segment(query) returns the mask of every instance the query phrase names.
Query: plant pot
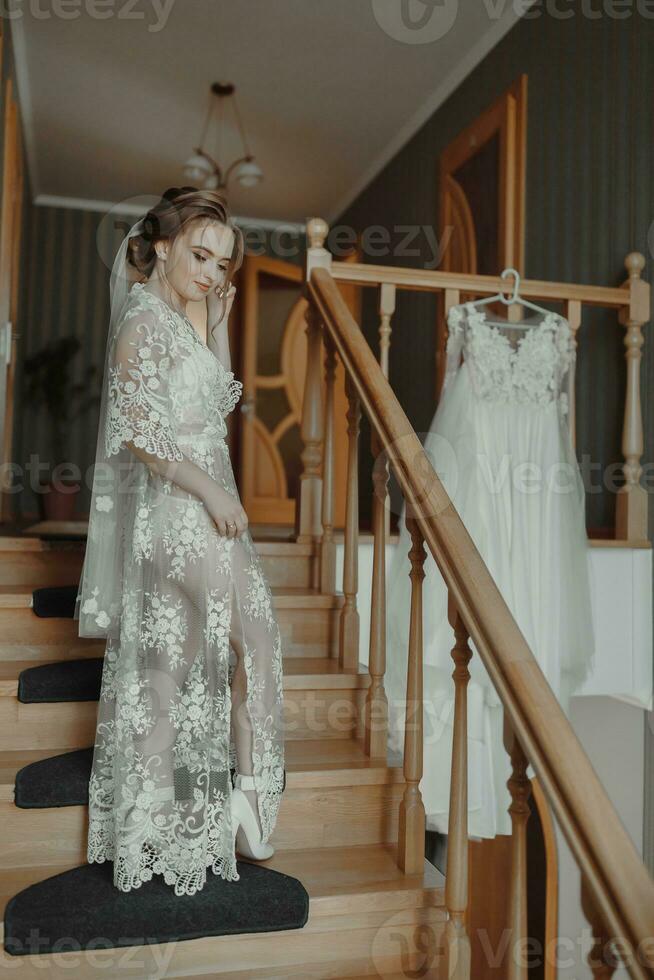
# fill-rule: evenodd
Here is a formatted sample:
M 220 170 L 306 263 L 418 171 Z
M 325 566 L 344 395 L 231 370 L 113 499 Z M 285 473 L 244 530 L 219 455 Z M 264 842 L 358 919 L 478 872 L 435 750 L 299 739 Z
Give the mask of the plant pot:
M 56 521 L 69 521 L 74 519 L 75 506 L 80 487 L 80 483 L 74 480 L 58 479 L 54 485 L 52 481 L 41 481 L 41 491 L 39 495 L 39 503 L 42 519 Z

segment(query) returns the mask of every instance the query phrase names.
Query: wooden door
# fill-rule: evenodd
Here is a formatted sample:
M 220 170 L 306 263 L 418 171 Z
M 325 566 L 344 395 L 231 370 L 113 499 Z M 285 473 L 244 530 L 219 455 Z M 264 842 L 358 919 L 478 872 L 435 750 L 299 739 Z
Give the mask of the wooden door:
M 440 240 L 444 246 L 441 270 L 498 276 L 505 267 L 515 267 L 522 276 L 524 269 L 524 228 L 525 214 L 527 75 L 522 75 L 507 91 L 454 139 L 442 153 L 439 163 L 439 218 Z M 445 367 L 446 324 L 441 311 L 437 326 L 436 396 L 440 393 Z M 517 306 L 508 312 L 511 317 L 520 315 Z
M 301 471 L 302 444 L 300 430 L 307 354 L 305 317 L 306 301 L 303 297 L 304 270 L 300 266 L 270 257 L 246 256 L 241 272 L 240 351 L 241 376 L 244 385 L 238 433 L 239 485 L 243 505 L 252 523 L 295 526 L 296 499 Z M 342 364 L 337 360 L 335 384 L 335 416 L 334 425 L 335 459 L 334 485 L 335 491 L 334 527 L 344 528 L 347 440 L 345 382 Z M 355 318 L 359 318 L 358 291 L 342 286 L 343 294 Z
M 16 350 L 14 328 L 17 318 L 20 271 L 21 224 L 23 192 L 23 165 L 20 121 L 18 105 L 14 96 L 12 80 L 6 79 L 4 95 L 4 146 L 2 192 L 2 214 L 0 220 L 0 437 L 2 441 L 0 455 L 3 465 L 3 473 L 9 474 L 12 454 L 12 439 L 14 415 L 13 408 Z M 12 520 L 12 501 L 7 491 L 8 481 L 1 484 L 2 500 L 1 520 Z

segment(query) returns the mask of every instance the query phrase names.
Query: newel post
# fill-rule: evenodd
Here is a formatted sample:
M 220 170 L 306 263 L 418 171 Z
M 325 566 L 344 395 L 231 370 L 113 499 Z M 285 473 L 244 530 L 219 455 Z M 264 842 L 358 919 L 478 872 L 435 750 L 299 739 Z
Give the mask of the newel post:
M 650 316 L 650 286 L 640 278 L 646 260 L 641 253 L 632 252 L 624 260 L 630 276 L 623 286 L 628 293 L 628 303 L 619 311 L 619 321 L 625 328 L 624 344 L 627 369 L 625 406 L 622 436 L 622 450 L 625 461 L 623 467 L 625 483 L 618 491 L 616 502 L 616 539 L 628 541 L 643 540 L 647 538 L 647 492 L 640 482 L 642 470 L 641 462 L 644 446 L 642 413 L 640 391 L 640 369 L 644 339 L 642 329 Z
M 322 481 L 323 417 L 322 390 L 322 319 L 319 312 L 310 301 L 307 294 L 308 303 L 306 313 L 307 358 L 300 433 L 304 447 L 301 454 L 302 470 L 296 508 L 295 529 L 297 542 L 314 543 L 316 550 L 313 573 L 313 585 L 317 584 L 319 573 L 317 553 L 322 533 L 321 511 Z M 311 218 L 307 224 L 308 243 L 306 265 L 306 281 L 310 278 L 312 270 L 317 267 L 330 268 L 332 257 L 323 245 L 329 229 L 327 223 L 319 218 Z

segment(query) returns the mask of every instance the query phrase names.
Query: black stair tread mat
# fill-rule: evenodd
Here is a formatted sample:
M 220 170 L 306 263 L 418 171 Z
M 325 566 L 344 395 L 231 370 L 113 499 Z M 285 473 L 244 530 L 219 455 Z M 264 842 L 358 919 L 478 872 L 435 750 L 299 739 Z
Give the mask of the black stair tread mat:
M 300 929 L 307 923 L 309 910 L 309 894 L 298 879 L 254 863 L 236 860 L 240 881 L 225 881 L 208 868 L 206 884 L 194 895 L 177 896 L 159 873 L 131 892 L 121 892 L 113 883 L 113 862 L 82 865 L 33 884 L 14 895 L 6 905 L 4 947 L 7 953 L 18 956 L 99 948 L 112 948 L 181 941 L 204 937 Z
M 79 586 L 77 585 L 44 587 L 33 590 L 33 596 L 32 609 L 35 615 L 42 617 L 74 618 L 74 610 Z
M 71 751 L 30 763 L 22 768 L 16 773 L 14 795 L 16 806 L 23 808 L 43 808 L 80 805 L 88 805 L 88 789 L 94 748 L 90 747 Z
M 41 808 L 88 805 L 88 788 L 93 756 L 93 746 L 70 751 L 30 763 L 18 770 L 15 777 L 14 801 L 16 806 L 23 808 Z M 286 771 L 284 771 L 282 793 L 286 786 Z M 236 773 L 236 769 L 231 769 L 232 783 Z
M 26 668 L 20 672 L 18 680 L 18 700 L 25 703 L 35 703 L 81 701 L 98 701 L 100 696 L 102 673 L 104 658 L 100 657 L 68 660 Z

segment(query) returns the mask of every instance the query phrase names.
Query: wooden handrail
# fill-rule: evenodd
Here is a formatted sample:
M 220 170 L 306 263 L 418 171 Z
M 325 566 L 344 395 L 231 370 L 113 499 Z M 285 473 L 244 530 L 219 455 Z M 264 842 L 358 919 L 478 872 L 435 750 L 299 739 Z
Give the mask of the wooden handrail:
M 579 866 L 589 892 L 608 929 L 633 952 L 627 968 L 634 978 L 654 977 L 654 884 L 522 633 L 440 481 L 362 333 L 350 313 L 329 270 L 314 266 L 307 284 L 307 295 L 314 314 L 320 319 L 345 368 L 346 374 L 395 474 L 407 503 L 407 514 L 415 519 L 460 615 L 503 704 L 510 725 L 532 765 Z M 625 291 L 598 288 L 602 305 L 625 305 Z M 557 285 L 557 299 L 565 290 L 565 284 Z M 584 302 L 594 302 L 585 286 Z M 490 289 L 495 291 L 498 281 L 491 277 Z
M 335 263 L 331 264 L 331 274 L 338 282 L 368 286 L 394 285 L 402 289 L 430 291 L 452 289 L 480 295 L 490 295 L 507 290 L 507 283 L 498 276 L 446 272 L 400 267 L 358 263 Z M 577 301 L 585 304 L 617 309 L 623 308 L 628 300 L 623 287 L 611 287 L 593 286 L 570 283 L 523 279 L 520 283 L 520 292 L 525 298 L 558 301 Z

